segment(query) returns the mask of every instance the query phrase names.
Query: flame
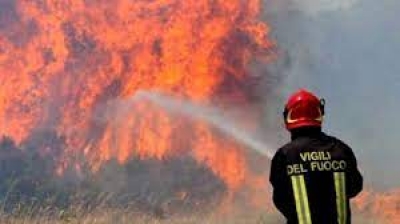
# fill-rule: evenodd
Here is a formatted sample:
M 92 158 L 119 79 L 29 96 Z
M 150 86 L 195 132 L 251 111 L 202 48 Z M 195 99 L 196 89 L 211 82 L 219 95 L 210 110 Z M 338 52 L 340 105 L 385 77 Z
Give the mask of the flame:
M 400 220 L 400 190 L 396 189 L 391 191 L 380 193 L 374 191 L 370 189 L 366 189 L 364 192 L 355 199 L 354 204 L 355 209 L 361 212 L 370 216 L 380 218 L 382 222 L 389 223 L 398 223 Z
M 55 172 L 61 176 L 66 167 L 82 168 L 73 159 L 83 154 L 95 172 L 104 162 L 116 158 L 122 165 L 132 157 L 164 159 L 189 152 L 197 161 L 206 165 L 223 180 L 231 191 L 239 189 L 246 183 L 262 194 L 267 195 L 265 176 L 254 174 L 240 145 L 233 141 L 223 137 L 202 121 L 191 122 L 173 117 L 162 109 L 147 102 L 140 102 L 114 119 L 98 122 L 95 118 L 107 116 L 108 111 L 103 111 L 111 101 L 128 100 L 140 90 L 155 90 L 206 105 L 220 99 L 236 102 L 245 108 L 250 100 L 246 86 L 249 77 L 246 69 L 253 60 L 273 58 L 274 43 L 268 38 L 269 26 L 259 19 L 261 0 L 158 0 L 146 1 L 116 0 L 112 1 L 98 0 L 37 0 L 33 1 L 17 0 L 2 9 L 7 15 L 0 17 L 0 135 L 6 135 L 21 143 L 39 131 L 49 129 L 64 137 L 66 146 L 60 165 Z M 366 192 L 355 201 L 357 209 L 384 216 L 389 220 L 399 220 L 399 193 L 377 194 Z M 258 123 L 257 115 L 251 115 L 246 122 L 250 127 Z M 259 206 L 269 199 L 261 200 L 259 196 L 250 202 Z M 186 194 L 177 192 L 178 197 L 184 198 Z M 51 148 L 44 148 L 47 153 Z
M 249 173 L 241 146 L 218 135 L 208 126 L 200 121 L 191 123 L 174 119 L 160 108 L 145 102 L 137 104 L 133 109 L 135 115 L 128 115 L 116 122 L 96 122 L 95 118 L 99 112 L 99 108 L 116 99 L 128 99 L 140 90 L 155 90 L 206 105 L 217 98 L 231 98 L 246 103 L 248 96 L 243 86 L 248 76 L 246 69 L 251 61 L 271 57 L 274 44 L 268 39 L 269 27 L 259 19 L 261 1 L 257 0 L 189 0 L 185 1 L 175 0 L 134 1 L 127 0 L 103 1 L 72 0 L 64 1 L 47 0 L 37 1 L 17 0 L 9 9 L 14 17 L 1 32 L 5 34 L 0 36 L 0 134 L 10 136 L 20 143 L 39 130 L 52 129 L 65 138 L 67 146 L 61 165 L 56 172 L 61 175 L 66 166 L 70 166 L 72 158 L 84 154 L 94 170 L 107 161 L 115 157 L 122 165 L 133 156 L 162 159 L 179 155 L 182 151 L 191 150 L 196 160 L 207 165 L 232 189 L 240 188 Z

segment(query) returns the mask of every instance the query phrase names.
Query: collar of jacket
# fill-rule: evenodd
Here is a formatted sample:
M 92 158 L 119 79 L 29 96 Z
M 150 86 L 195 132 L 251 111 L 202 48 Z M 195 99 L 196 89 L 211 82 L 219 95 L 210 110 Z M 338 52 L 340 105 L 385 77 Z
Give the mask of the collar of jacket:
M 301 128 L 295 129 L 291 131 L 291 139 L 294 140 L 301 137 L 314 137 L 319 136 L 323 134 L 322 129 L 319 127 L 303 127 Z

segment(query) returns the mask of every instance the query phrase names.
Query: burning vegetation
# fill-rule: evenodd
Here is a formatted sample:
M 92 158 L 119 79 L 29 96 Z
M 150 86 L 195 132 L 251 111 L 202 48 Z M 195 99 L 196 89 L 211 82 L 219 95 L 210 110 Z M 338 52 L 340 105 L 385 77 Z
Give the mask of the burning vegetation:
M 215 203 L 226 203 L 227 198 L 239 197 L 244 188 L 261 195 L 251 198 L 251 206 L 268 207 L 268 186 L 265 173 L 252 169 L 249 157 L 243 146 L 214 129 L 203 121 L 175 117 L 158 106 L 146 101 L 140 101 L 122 111 L 112 109 L 115 102 L 129 100 L 139 91 L 156 91 L 203 105 L 217 105 L 222 108 L 234 104 L 249 108 L 249 118 L 244 122 L 247 127 L 256 127 L 262 113 L 255 105 L 257 100 L 252 91 L 253 78 L 248 73 L 249 64 L 257 60 L 268 61 L 276 57 L 273 43 L 269 38 L 269 25 L 259 19 L 261 0 L 150 0 L 114 0 L 70 0 L 66 1 L 44 0 L 1 0 L 0 5 L 0 135 L 5 136 L 0 143 L 1 186 L 0 193 L 5 209 L 12 209 L 21 201 L 28 203 L 49 202 L 66 207 L 76 194 L 87 204 L 101 203 L 91 197 L 105 192 L 115 194 L 106 202 L 115 205 L 125 205 L 135 202 L 138 207 L 156 212 L 163 207 L 184 209 Z
M 51 176 L 57 179 L 83 179 L 109 172 L 109 166 L 119 169 L 128 169 L 123 179 L 126 186 L 112 186 L 120 192 L 130 190 L 143 196 L 150 193 L 132 188 L 132 184 L 139 185 L 150 182 L 152 186 L 167 187 L 163 185 L 171 180 L 192 184 L 185 187 L 171 186 L 172 194 L 185 198 L 206 191 L 210 198 L 223 191 L 231 195 L 246 185 L 257 183 L 255 188 L 267 188 L 259 184 L 260 178 L 250 170 L 243 147 L 215 130 L 202 121 L 173 117 L 161 108 L 146 101 L 139 102 L 123 111 L 114 111 L 110 105 L 117 101 L 128 100 L 141 90 L 159 92 L 195 102 L 200 105 L 217 104 L 222 107 L 234 103 L 249 105 L 253 100 L 248 83 L 250 77 L 246 69 L 250 62 L 257 60 L 269 60 L 273 55 L 273 43 L 268 40 L 268 25 L 258 19 L 260 4 L 259 0 L 243 1 L 181 1 L 177 0 L 137 1 L 122 0 L 114 1 L 10 1 L 1 1 L 0 58 L 0 134 L 7 137 L 4 141 L 6 153 L 18 154 L 17 159 L 31 156 L 40 161 L 32 167 L 42 164 L 46 166 L 43 170 L 38 168 L 38 176 L 46 179 Z M 112 177 L 105 185 L 115 185 Z M 161 194 L 162 190 L 163 189 L 148 189 Z M 29 174 L 35 182 L 35 176 Z
M 212 102 L 218 98 L 245 104 L 250 101 L 246 88 L 246 68 L 250 61 L 260 56 L 268 56 L 273 44 L 267 40 L 268 26 L 257 19 L 260 1 L 123 1 L 77 1 L 6 1 L 3 11 L 7 11 L 7 21 L 2 26 L 0 66 L 1 79 L 0 106 L 1 134 L 12 138 L 19 144 L 42 130 L 50 130 L 65 140 L 65 146 L 61 153 L 57 173 L 62 174 L 67 167 L 81 165 L 77 158 L 85 157 L 93 170 L 97 170 L 101 164 L 114 158 L 124 165 L 134 154 L 144 159 L 149 158 L 163 159 L 176 156 L 190 149 L 198 162 L 206 164 L 232 188 L 238 188 L 244 180 L 246 165 L 239 145 L 215 136 L 206 124 L 199 122 L 188 124 L 184 121 L 173 120 L 162 110 L 146 103 L 139 104 L 123 117 L 124 128 L 114 129 L 108 122 L 96 123 L 96 117 L 103 116 L 100 108 L 112 100 L 133 97 L 138 90 L 155 90 L 204 104 Z M 43 154 L 54 151 L 50 145 L 39 149 Z M 220 157 L 221 148 L 226 148 L 224 155 Z M 113 140 L 119 143 L 116 148 Z

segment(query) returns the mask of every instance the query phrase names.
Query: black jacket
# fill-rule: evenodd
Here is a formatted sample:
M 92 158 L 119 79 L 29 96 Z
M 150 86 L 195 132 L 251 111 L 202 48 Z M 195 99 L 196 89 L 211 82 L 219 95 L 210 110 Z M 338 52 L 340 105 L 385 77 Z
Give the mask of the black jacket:
M 286 218 L 288 224 L 296 223 L 305 224 L 311 223 L 324 224 L 347 224 L 351 223 L 351 215 L 349 199 L 356 196 L 362 189 L 363 179 L 357 167 L 357 162 L 352 149 L 341 141 L 325 134 L 319 129 L 302 129 L 292 132 L 292 141 L 278 150 L 271 163 L 270 181 L 273 187 L 273 200 L 276 207 Z

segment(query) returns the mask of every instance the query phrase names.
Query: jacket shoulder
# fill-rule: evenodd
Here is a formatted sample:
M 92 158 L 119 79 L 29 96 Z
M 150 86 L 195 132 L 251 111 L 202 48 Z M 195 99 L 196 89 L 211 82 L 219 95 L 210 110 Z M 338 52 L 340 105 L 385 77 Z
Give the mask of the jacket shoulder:
M 351 147 L 346 143 L 342 140 L 334 136 L 326 135 L 327 138 L 331 139 L 331 141 L 335 142 L 336 145 L 346 150 L 351 150 Z
M 336 146 L 335 148 L 339 149 L 342 153 L 346 156 L 354 157 L 354 153 L 352 148 L 346 143 L 342 140 L 336 137 L 332 136 L 326 136 L 333 140 L 334 141 Z
M 283 158 L 287 161 L 292 161 L 300 151 L 299 149 L 303 148 L 304 143 L 301 142 L 303 141 L 294 140 L 292 141 L 287 143 L 278 149 L 276 153 L 276 157 Z
M 286 155 L 294 148 L 293 143 L 294 142 L 289 142 L 279 148 L 276 153 L 277 154 L 282 155 Z
M 291 141 L 287 143 L 280 148 L 278 149 L 278 153 L 279 152 L 285 155 L 291 154 L 294 152 L 299 152 L 299 149 L 303 148 L 309 143 L 309 139 L 304 138 L 300 138 Z

